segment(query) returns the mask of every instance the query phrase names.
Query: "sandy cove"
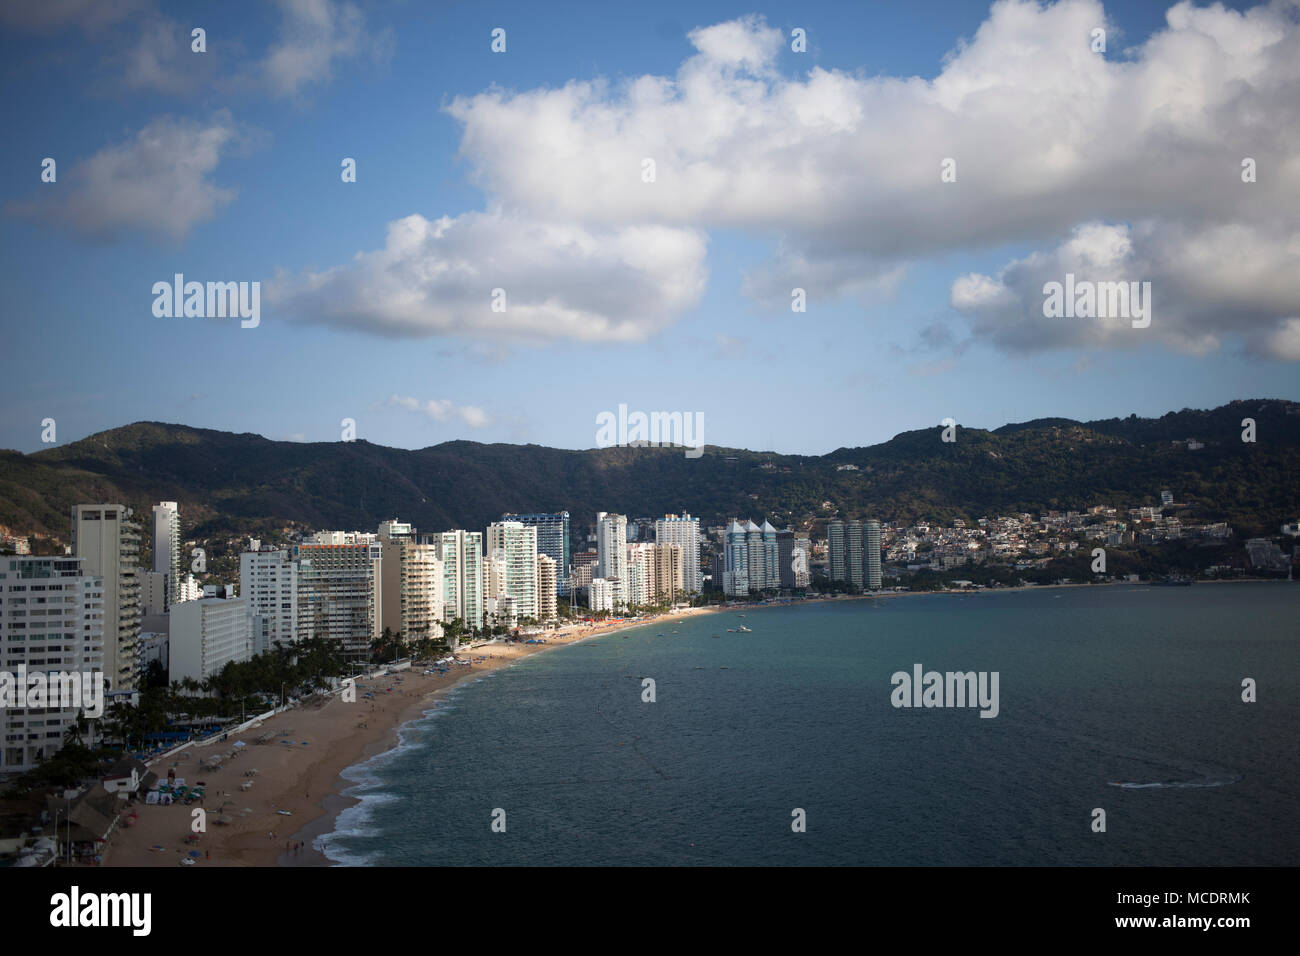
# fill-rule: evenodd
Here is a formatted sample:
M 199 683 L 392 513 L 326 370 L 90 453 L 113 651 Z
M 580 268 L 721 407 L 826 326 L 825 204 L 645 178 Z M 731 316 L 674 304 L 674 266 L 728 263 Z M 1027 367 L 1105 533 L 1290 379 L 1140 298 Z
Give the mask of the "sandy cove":
M 522 657 L 651 623 L 662 624 L 719 610 L 715 608 L 694 608 L 632 623 L 574 625 L 543 635 L 548 643 L 540 645 L 489 643 L 470 649 L 463 646 L 458 656 L 476 661 L 471 666 L 454 666 L 449 674 L 425 676 L 420 668 L 358 683 L 357 701 L 349 704 L 338 693 L 289 709 L 220 742 L 191 748 L 151 764 L 150 769 L 165 779 L 170 768 L 190 786 L 201 780 L 205 785 L 206 830 L 195 843 L 186 843 L 194 811 L 199 806 L 133 804 L 136 822 L 115 831 L 103 856 L 103 866 L 175 866 L 197 849 L 196 866 L 329 865 L 325 857 L 310 847 L 314 837 L 330 830 L 340 810 L 359 802 L 340 793 L 351 784 L 340 775 L 345 769 L 397 746 L 399 727 L 422 716 L 436 699 L 458 683 L 508 665 Z M 237 740 L 247 745 L 219 768 L 200 767 L 200 761 L 232 749 Z M 257 744 L 257 737 L 269 733 L 275 736 L 272 742 Z M 232 820 L 226 825 L 215 823 L 218 815 Z M 362 696 L 367 690 L 377 693 L 373 701 Z

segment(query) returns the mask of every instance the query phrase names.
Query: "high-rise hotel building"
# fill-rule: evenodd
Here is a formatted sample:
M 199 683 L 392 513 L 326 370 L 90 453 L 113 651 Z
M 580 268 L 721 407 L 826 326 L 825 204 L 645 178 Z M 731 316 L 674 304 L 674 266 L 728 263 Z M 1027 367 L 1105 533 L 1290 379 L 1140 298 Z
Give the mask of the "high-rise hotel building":
M 865 579 L 866 587 L 873 590 L 879 590 L 882 585 L 882 534 L 880 522 L 876 520 L 866 520 L 865 525 Z
M 675 545 L 681 549 L 682 575 L 683 579 L 682 586 L 686 592 L 698 592 L 702 590 L 702 576 L 700 564 L 700 542 L 699 519 L 685 513 L 679 515 L 671 514 L 655 521 L 655 539 L 658 544 Z
M 846 564 L 845 523 L 839 518 L 834 518 L 829 522 L 827 527 L 828 573 L 829 578 L 832 582 L 847 580 Z
M 606 580 L 612 592 L 614 606 L 616 610 L 629 604 L 627 554 L 627 520 L 625 515 L 599 512 L 597 516 L 597 565 L 592 577 Z
M 382 551 L 375 535 L 335 532 L 318 535 L 310 542 L 293 546 L 293 558 L 298 566 L 298 636 L 301 641 L 319 637 L 338 641 L 348 658 L 363 659 L 369 657 L 372 640 L 380 636 L 383 613 L 380 583 L 382 572 Z
M 484 570 L 482 533 L 454 530 L 435 535 L 443 568 L 443 620 L 448 623 L 457 618 L 462 620 L 466 628 L 482 629 L 484 620 L 483 574 Z
M 851 588 L 860 590 L 866 587 L 880 588 L 880 524 L 876 521 L 850 520 L 847 524 L 839 519 L 833 519 L 828 526 L 829 576 L 832 581 L 842 582 Z M 872 556 L 873 547 L 875 555 L 873 573 Z
M 381 551 L 381 630 L 388 629 L 409 643 L 442 636 L 444 570 L 437 536 L 418 535 L 410 524 L 393 520 L 380 523 L 378 535 Z
M 177 502 L 165 501 L 153 506 L 153 534 L 152 543 L 153 553 L 152 572 L 165 574 L 167 592 L 161 606 L 167 607 L 176 602 L 180 571 L 180 524 Z
M 297 641 L 299 589 L 298 584 L 298 566 L 288 549 L 263 548 L 260 541 L 253 540 L 249 551 L 241 552 L 239 594 L 245 599 L 253 654 L 262 654 L 275 647 L 291 645 Z
M 556 620 L 558 615 L 556 579 L 557 575 L 556 563 L 549 555 L 538 553 L 537 561 L 538 621 L 547 622 Z
M 85 572 L 85 559 L 78 557 L 36 557 L 24 555 L 0 557 L 0 669 L 10 674 L 49 672 L 75 673 L 96 681 L 103 672 L 103 638 L 105 619 L 105 597 L 102 577 Z M 48 707 L 37 708 L 16 707 L 0 708 L 0 774 L 27 772 L 61 748 L 67 730 L 84 708 L 80 706 Z
M 485 594 L 485 599 L 509 598 L 516 617 L 538 619 L 539 615 L 537 573 L 538 528 L 516 521 L 503 521 L 490 524 L 487 529 L 487 552 L 499 565 L 501 579 L 495 593 Z
M 537 551 L 550 557 L 555 563 L 557 579 L 555 593 L 561 597 L 570 593 L 568 580 L 571 564 L 570 519 L 569 511 L 555 513 L 504 514 L 501 520 L 518 522 L 537 528 Z
M 120 504 L 81 504 L 73 507 L 71 515 L 72 553 L 83 560 L 84 573 L 102 578 L 104 614 L 103 641 L 103 670 L 110 690 L 136 690 L 139 667 L 138 643 L 141 626 L 140 585 L 138 562 L 141 530 L 130 509 Z

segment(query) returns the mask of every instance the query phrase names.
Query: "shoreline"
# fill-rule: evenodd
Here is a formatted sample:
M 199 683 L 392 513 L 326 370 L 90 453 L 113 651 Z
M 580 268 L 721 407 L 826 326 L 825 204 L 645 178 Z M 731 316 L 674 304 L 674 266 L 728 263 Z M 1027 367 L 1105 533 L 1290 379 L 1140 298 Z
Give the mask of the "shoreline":
M 150 766 L 163 779 L 170 770 L 190 784 L 205 782 L 205 802 L 191 807 L 133 804 L 104 850 L 102 867 L 178 865 L 187 857 L 200 866 L 337 866 L 313 845 L 317 838 L 332 831 L 340 813 L 361 801 L 346 792 L 356 785 L 341 774 L 397 747 L 404 727 L 421 718 L 460 684 L 532 655 L 643 626 L 668 623 L 725 609 L 705 607 L 685 609 L 633 622 L 588 625 L 575 623 L 543 635 L 546 645 L 487 643 L 460 647 L 456 656 L 474 661 L 469 665 L 453 665 L 453 673 L 427 676 L 415 669 L 357 681 L 357 702 L 345 703 L 339 693 L 304 701 L 221 741 L 210 741 L 168 757 Z M 206 830 L 191 844 L 192 815 L 201 805 L 206 814 Z M 223 751 L 235 754 L 217 767 L 207 762 Z M 258 736 L 274 734 L 274 741 L 258 745 Z
M 207 786 L 207 829 L 193 845 L 186 843 L 193 807 L 133 804 L 136 822 L 117 829 L 104 853 L 103 866 L 172 866 L 198 850 L 197 866 L 338 866 L 313 844 L 335 830 L 341 812 L 362 802 L 347 791 L 359 785 L 342 774 L 400 746 L 402 730 L 431 711 L 459 685 L 528 656 L 641 627 L 667 624 L 705 614 L 924 595 L 967 595 L 1117 585 L 1142 586 L 1144 582 L 1123 582 L 1100 585 L 1089 582 L 962 591 L 893 591 L 766 603 L 749 603 L 691 608 L 637 621 L 593 625 L 571 624 L 545 635 L 546 645 L 532 645 L 485 642 L 456 652 L 472 665 L 455 665 L 452 674 L 427 676 L 414 669 L 358 682 L 358 701 L 347 704 L 337 692 L 323 699 L 310 699 L 234 735 L 225 743 L 208 742 L 160 761 L 151 768 L 164 778 L 170 768 L 190 783 L 203 779 Z M 226 747 L 235 754 L 218 769 L 198 766 Z M 277 736 L 274 742 L 258 745 L 255 738 L 269 733 Z M 226 824 L 214 822 L 224 809 Z M 1197 583 L 1242 583 L 1229 580 Z

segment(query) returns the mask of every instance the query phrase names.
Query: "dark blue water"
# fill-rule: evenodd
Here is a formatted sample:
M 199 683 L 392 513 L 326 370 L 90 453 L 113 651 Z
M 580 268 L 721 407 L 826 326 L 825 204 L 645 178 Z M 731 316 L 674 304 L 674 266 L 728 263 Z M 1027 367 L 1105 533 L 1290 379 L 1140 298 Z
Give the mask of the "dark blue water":
M 905 597 L 715 614 L 676 624 L 657 624 L 541 654 L 458 688 L 428 716 L 405 727 L 400 748 L 348 772 L 363 803 L 344 813 L 323 847 L 338 862 L 375 865 L 654 864 L 1121 865 L 1295 865 L 1300 862 L 1300 585 L 1242 584 L 1165 588 L 1119 587 Z M 893 708 L 890 676 L 917 663 L 930 671 L 998 671 L 1000 716 L 981 719 L 976 709 Z M 642 676 L 656 680 L 657 702 L 642 702 Z M 1257 681 L 1257 703 L 1241 702 L 1244 677 Z M 1091 831 L 1094 807 L 1106 812 L 1106 833 Z M 793 809 L 806 811 L 807 831 L 792 832 Z M 495 808 L 505 810 L 505 833 L 490 829 Z M 726 633 L 743 623 L 753 634 Z

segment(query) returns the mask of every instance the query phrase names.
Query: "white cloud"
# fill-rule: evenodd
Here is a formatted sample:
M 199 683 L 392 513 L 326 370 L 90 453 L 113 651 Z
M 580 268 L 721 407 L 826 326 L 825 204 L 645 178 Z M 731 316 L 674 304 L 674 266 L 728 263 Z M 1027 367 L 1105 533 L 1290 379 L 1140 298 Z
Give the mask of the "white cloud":
M 245 135 L 224 109 L 204 123 L 167 117 L 156 119 L 125 142 L 108 146 L 65 170 L 60 167 L 57 185 L 41 187 L 38 199 L 10 206 L 15 213 L 41 219 L 93 236 L 108 237 L 124 230 L 140 230 L 173 239 L 182 239 L 196 224 L 212 219 L 220 208 L 235 200 L 237 189 L 217 186 L 210 178 L 224 153 L 245 141 Z
M 781 31 L 767 26 L 763 18 L 753 14 L 739 19 L 690 31 L 688 39 L 704 57 L 703 62 L 722 67 L 734 67 L 756 72 L 770 69 L 785 40 Z
M 951 304 L 971 320 L 975 334 L 1014 352 L 1073 346 L 1142 346 L 1155 340 L 1182 351 L 1200 354 L 1218 349 L 1228 334 L 1238 335 L 1253 352 L 1289 360 L 1300 359 L 1300 322 L 1293 316 L 1300 299 L 1300 231 L 1282 226 L 1211 225 L 1188 227 L 1180 224 L 1145 221 L 1134 225 L 1089 223 L 1077 227 L 1072 236 L 1050 251 L 1036 252 L 1007 264 L 996 278 L 977 274 L 953 282 Z M 1152 311 L 1150 328 L 1136 329 L 1124 318 L 1046 318 L 1043 314 L 1045 282 L 1064 282 L 1068 273 L 1078 282 L 1151 282 Z
M 705 239 L 694 230 L 651 225 L 589 230 L 581 226 L 523 219 L 491 211 L 430 220 L 415 214 L 389 224 L 384 248 L 357 254 L 351 263 L 295 277 L 280 277 L 266 287 L 267 298 L 302 320 L 398 337 L 419 337 L 445 333 L 515 343 L 562 339 L 633 342 L 643 340 L 699 300 L 705 285 Z M 493 289 L 504 289 L 505 311 L 493 311 Z
M 385 404 L 391 407 L 400 407 L 416 413 L 422 414 L 432 420 L 443 423 L 459 419 L 464 424 L 472 428 L 482 428 L 490 426 L 493 422 L 492 416 L 480 407 L 469 405 L 459 406 L 447 399 L 430 399 L 422 402 L 414 397 L 399 396 L 394 393 Z
M 1227 325 L 1264 343 L 1274 323 L 1300 314 L 1300 303 L 1277 256 L 1252 244 L 1262 259 L 1244 263 L 1219 239 L 1234 233 L 1292 243 L 1286 224 L 1300 221 L 1300 39 L 1295 3 L 1283 0 L 1243 12 L 1181 3 L 1168 11 L 1166 26 L 1138 48 L 1101 57 L 1089 48 L 1093 27 L 1115 29 L 1096 0 L 1066 0 L 1050 5 L 1008 0 L 996 3 L 974 36 L 954 49 L 935 78 L 866 76 L 815 67 L 790 79 L 778 67 L 802 67 L 779 33 L 752 17 L 691 32 L 697 50 L 672 77 L 641 76 L 619 84 L 591 80 L 519 92 L 495 89 L 453 101 L 448 111 L 465 126 L 460 151 L 494 202 L 544 220 L 620 229 L 634 223 L 696 229 L 733 229 L 774 238 L 773 259 L 745 277 L 749 294 L 787 306 L 791 286 L 807 287 L 810 300 L 853 292 L 930 256 L 1012 243 L 1074 244 L 1065 254 L 1095 265 L 1128 260 L 1134 250 L 1096 243 L 1121 239 L 1118 233 L 1075 231 L 1082 223 L 1125 224 L 1151 232 L 1143 253 L 1161 259 L 1157 236 L 1192 254 L 1205 243 L 1226 257 L 1197 272 L 1159 261 L 1168 279 L 1185 279 L 1234 316 Z M 1196 308 L 1198 298 L 1164 291 L 1163 341 L 1183 347 L 1212 348 L 1218 337 Z M 953 288 L 954 304 L 1005 291 L 966 280 Z M 1259 163 L 1258 183 L 1242 183 L 1240 162 L 1247 155 Z M 655 158 L 657 182 L 646 185 L 638 176 L 642 157 Z M 940 162 L 956 159 L 957 182 L 940 182 Z M 1241 269 L 1273 290 L 1271 298 L 1242 281 Z
M 282 12 L 281 38 L 269 50 L 259 69 L 266 85 L 276 95 L 288 97 L 297 95 L 307 87 L 330 79 L 335 62 L 365 57 L 380 61 L 390 56 L 393 42 L 390 30 L 372 32 L 367 28 L 364 15 L 355 4 L 331 0 L 277 0 Z

